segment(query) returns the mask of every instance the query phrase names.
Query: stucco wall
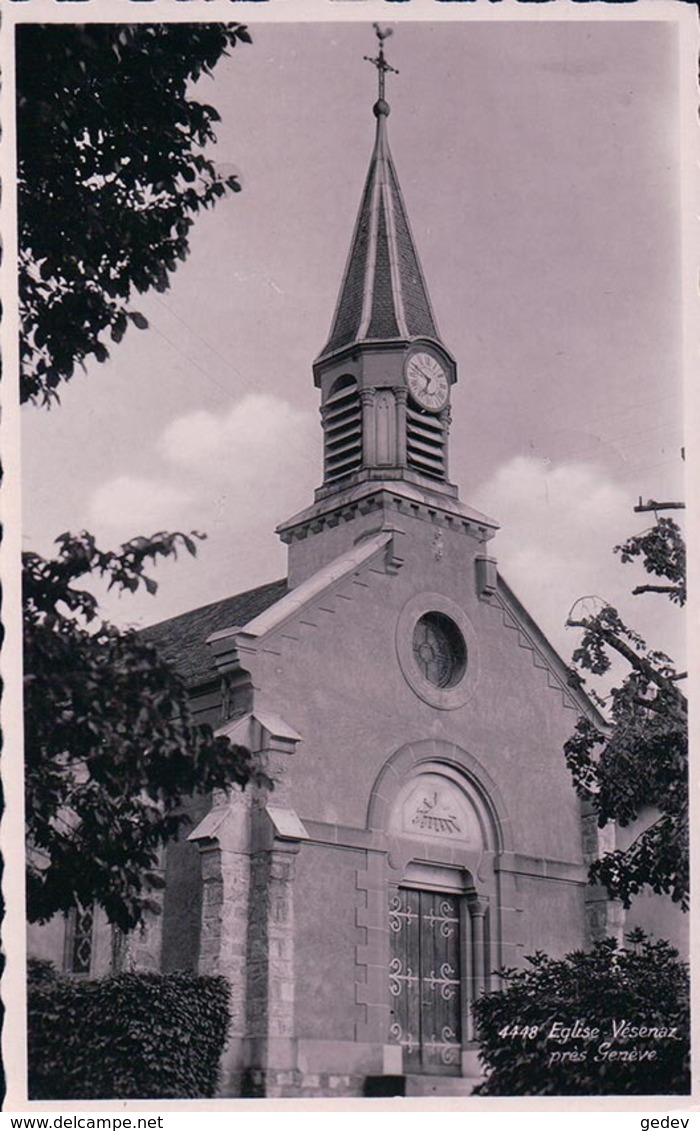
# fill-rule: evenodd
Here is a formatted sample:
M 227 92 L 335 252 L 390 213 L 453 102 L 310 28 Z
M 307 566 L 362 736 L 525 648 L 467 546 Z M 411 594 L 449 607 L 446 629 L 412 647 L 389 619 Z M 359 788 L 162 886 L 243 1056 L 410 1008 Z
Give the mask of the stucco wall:
M 339 1041 L 354 1039 L 356 1015 L 355 992 L 355 958 L 359 935 L 356 920 L 357 891 L 356 882 L 357 869 L 363 866 L 364 852 L 322 845 L 304 844 L 297 858 L 295 877 L 295 922 L 296 1028 L 298 1036 Z
M 207 797 L 191 800 L 185 808 L 189 821 L 182 827 L 178 839 L 167 847 L 165 854 L 165 884 L 162 909 L 161 967 L 163 972 L 186 971 L 197 971 L 201 929 L 202 891 L 200 853 L 197 846 L 187 841 L 188 835 L 210 808 L 211 800 Z
M 516 889 L 518 893 L 521 910 L 522 958 L 540 949 L 552 957 L 558 958 L 575 949 L 581 949 L 585 929 L 583 904 L 580 889 L 575 885 L 564 882 L 554 882 L 520 875 L 516 880 Z
M 185 843 L 176 843 L 167 850 L 163 915 L 161 966 L 163 972 L 196 971 L 198 964 L 202 909 L 200 852 L 196 846 Z
M 249 663 L 255 686 L 276 711 L 302 735 L 291 771 L 291 799 L 300 816 L 363 827 L 372 784 L 388 757 L 406 743 L 431 738 L 460 745 L 483 765 L 500 789 L 517 834 L 517 851 L 574 862 L 581 859 L 579 808 L 561 750 L 575 723 L 576 710 L 564 707 L 561 691 L 551 687 L 548 672 L 540 667 L 515 626 L 508 626 L 504 610 L 477 597 L 474 558 L 483 548 L 471 538 L 448 529 L 437 531 L 431 524 L 401 515 L 396 521 L 403 531 L 394 538 L 405 565 L 395 574 L 384 572 L 381 563 L 367 566 L 280 630 L 269 634 Z M 456 602 L 470 620 L 474 637 L 466 679 L 471 695 L 457 710 L 439 710 L 422 700 L 408 684 L 397 657 L 396 626 L 403 607 L 416 596 L 433 592 Z
M 29 958 L 36 958 L 50 961 L 59 972 L 65 971 L 70 960 L 67 939 L 67 917 L 62 914 L 57 914 L 45 924 L 29 924 L 27 930 L 27 954 Z M 92 936 L 92 953 L 91 976 L 98 977 L 111 973 L 112 959 L 112 930 L 104 912 L 96 908 Z
M 59 971 L 63 969 L 65 953 L 66 918 L 62 915 L 56 915 L 49 922 L 42 924 L 29 924 L 27 931 L 27 953 L 29 958 L 35 958 L 51 962 Z

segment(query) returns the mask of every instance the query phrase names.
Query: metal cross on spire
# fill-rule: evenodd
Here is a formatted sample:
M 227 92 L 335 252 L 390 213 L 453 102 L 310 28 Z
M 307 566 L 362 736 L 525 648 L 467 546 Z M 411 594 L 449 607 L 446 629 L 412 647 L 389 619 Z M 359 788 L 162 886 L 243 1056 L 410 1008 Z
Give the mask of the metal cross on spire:
M 379 51 L 377 57 L 363 56 L 364 60 L 371 62 L 377 68 L 378 76 L 378 99 L 381 104 L 385 99 L 385 77 L 387 72 L 398 74 L 400 72 L 388 64 L 384 55 L 384 41 L 393 33 L 393 29 L 389 28 L 382 30 L 378 23 L 373 23 L 374 28 L 379 44 Z

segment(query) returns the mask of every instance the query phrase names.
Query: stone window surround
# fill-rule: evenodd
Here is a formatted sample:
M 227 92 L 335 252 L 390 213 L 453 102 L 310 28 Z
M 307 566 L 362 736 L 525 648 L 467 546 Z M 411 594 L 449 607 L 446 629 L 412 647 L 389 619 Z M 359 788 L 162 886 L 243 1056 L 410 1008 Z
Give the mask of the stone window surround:
M 444 595 L 436 592 L 422 591 L 409 599 L 403 607 L 398 617 L 395 638 L 395 645 L 398 662 L 404 678 L 416 695 L 431 706 L 441 710 L 453 710 L 465 705 L 477 691 L 479 671 L 479 651 L 477 634 L 465 612 L 457 603 Z M 467 657 L 464 672 L 455 685 L 443 688 L 437 687 L 429 681 L 421 670 L 414 654 L 413 641 L 415 628 L 421 617 L 431 613 L 441 613 L 454 623 L 464 639 Z

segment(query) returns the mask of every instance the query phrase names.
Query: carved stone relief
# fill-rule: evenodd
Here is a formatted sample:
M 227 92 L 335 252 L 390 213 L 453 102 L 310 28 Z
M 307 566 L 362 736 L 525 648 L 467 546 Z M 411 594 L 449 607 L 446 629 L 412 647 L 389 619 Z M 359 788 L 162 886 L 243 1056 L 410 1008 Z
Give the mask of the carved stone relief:
M 392 832 L 416 838 L 436 838 L 460 843 L 464 847 L 477 850 L 483 848 L 483 838 L 480 823 L 476 812 L 466 796 L 455 783 L 437 773 L 427 773 L 414 778 L 400 793 L 393 810 L 390 825 Z

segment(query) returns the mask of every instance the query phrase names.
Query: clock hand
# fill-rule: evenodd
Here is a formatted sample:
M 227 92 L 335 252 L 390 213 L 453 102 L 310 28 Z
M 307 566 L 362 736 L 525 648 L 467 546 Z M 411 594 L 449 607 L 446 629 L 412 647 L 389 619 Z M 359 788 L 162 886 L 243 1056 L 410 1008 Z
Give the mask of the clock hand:
M 436 388 L 436 380 L 432 374 L 425 375 L 426 381 L 425 392 L 435 396 Z

